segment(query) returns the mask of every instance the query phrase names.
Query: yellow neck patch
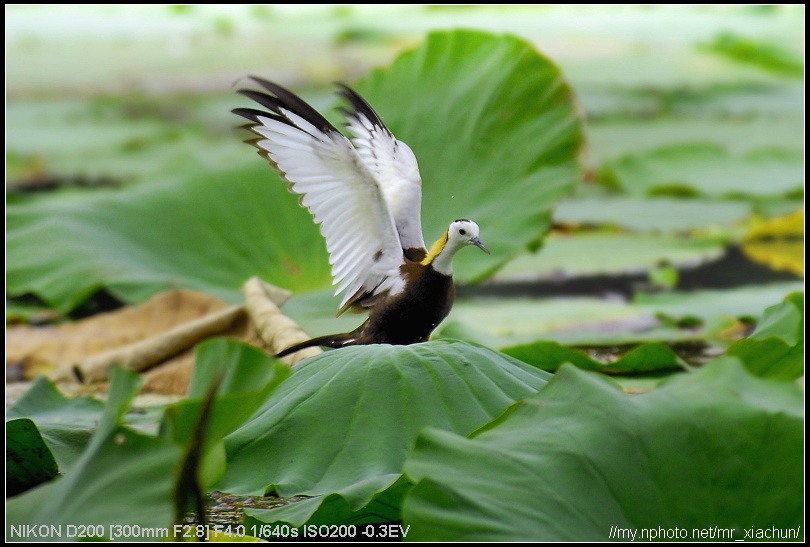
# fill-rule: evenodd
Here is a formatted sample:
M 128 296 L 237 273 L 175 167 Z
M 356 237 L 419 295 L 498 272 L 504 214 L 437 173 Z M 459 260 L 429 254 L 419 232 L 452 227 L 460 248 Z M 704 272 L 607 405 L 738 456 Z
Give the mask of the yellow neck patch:
M 425 266 L 431 264 L 436 257 L 441 253 L 445 246 L 448 240 L 448 233 L 447 231 L 437 240 L 432 244 L 427 254 L 420 264 Z

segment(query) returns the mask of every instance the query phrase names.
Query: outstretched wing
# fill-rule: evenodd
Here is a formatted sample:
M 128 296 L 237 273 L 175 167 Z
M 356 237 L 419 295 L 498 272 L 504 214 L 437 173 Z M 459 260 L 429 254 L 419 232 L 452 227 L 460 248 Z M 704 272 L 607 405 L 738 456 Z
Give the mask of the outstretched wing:
M 338 84 L 341 89 L 341 95 L 351 103 L 352 109 L 342 109 L 348 120 L 348 127 L 354 137 L 352 141 L 360 156 L 379 183 L 394 219 L 404 249 L 407 253 L 417 253 L 425 248 L 421 223 L 421 179 L 416 158 L 413 152 L 407 144 L 397 140 L 371 106 L 356 92 L 344 84 Z M 413 260 L 421 260 L 422 257 L 409 257 Z
M 349 140 L 307 103 L 285 88 L 257 77 L 251 77 L 269 93 L 251 90 L 238 91 L 265 107 L 267 111 L 245 108 L 233 109 L 234 113 L 251 120 L 247 127 L 261 138 L 251 141 L 289 184 L 290 191 L 301 195 L 301 204 L 310 211 L 324 236 L 332 267 L 333 284 L 338 285 L 335 295 L 346 291 L 340 308 L 359 294 L 374 294 L 395 288 L 400 284 L 399 267 L 404 261 L 402 245 L 387 201 L 373 171 L 367 166 Z

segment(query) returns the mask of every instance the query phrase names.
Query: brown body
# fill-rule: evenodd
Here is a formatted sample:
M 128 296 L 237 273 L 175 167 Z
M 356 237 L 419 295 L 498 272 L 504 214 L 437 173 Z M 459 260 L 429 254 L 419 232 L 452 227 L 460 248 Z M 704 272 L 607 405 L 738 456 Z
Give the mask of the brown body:
M 280 352 L 276 357 L 281 357 L 311 346 L 323 346 L 337 348 L 351 345 L 386 344 L 404 345 L 426 341 L 434 329 L 448 314 L 454 301 L 455 291 L 452 277 L 435 271 L 431 265 L 408 260 L 399 268 L 406 280 L 405 290 L 393 296 L 373 297 L 371 305 L 366 308 L 370 313 L 368 319 L 356 329 L 350 332 L 319 337 L 297 344 Z

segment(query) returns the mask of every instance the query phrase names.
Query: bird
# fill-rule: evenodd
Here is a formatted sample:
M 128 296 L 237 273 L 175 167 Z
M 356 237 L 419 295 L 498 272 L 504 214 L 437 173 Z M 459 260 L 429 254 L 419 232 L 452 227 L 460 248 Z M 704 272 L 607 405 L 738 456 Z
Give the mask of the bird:
M 287 88 L 256 76 L 249 76 L 260 89 L 238 89 L 239 93 L 264 108 L 235 108 L 231 112 L 249 121 L 242 126 L 256 135 L 248 140 L 288 184 L 288 189 L 299 196 L 299 203 L 309 211 L 325 239 L 336 295 L 343 293 L 337 316 L 349 310 L 369 313 L 367 320 L 350 332 L 315 337 L 277 352 L 276 357 L 283 357 L 309 347 L 320 346 L 335 348 L 357 345 L 382 344 L 405 345 L 427 341 L 433 330 L 448 314 L 456 297 L 452 274 L 452 258 L 462 248 L 473 245 L 490 255 L 489 249 L 481 242 L 479 224 L 469 219 L 453 220 L 445 231 L 428 249 L 425 244 L 421 224 L 422 181 L 415 154 L 407 144 L 397 139 L 366 100 L 345 83 L 337 82 L 338 94 L 349 105 L 341 107 L 351 139 L 342 133 L 314 108 Z

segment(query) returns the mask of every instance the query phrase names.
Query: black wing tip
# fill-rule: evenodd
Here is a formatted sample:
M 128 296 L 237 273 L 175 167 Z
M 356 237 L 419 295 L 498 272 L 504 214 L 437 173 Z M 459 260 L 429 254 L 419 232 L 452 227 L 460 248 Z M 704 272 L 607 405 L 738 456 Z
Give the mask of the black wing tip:
M 265 117 L 269 115 L 267 112 L 260 110 L 252 108 L 235 108 L 230 111 L 234 114 L 249 120 L 253 124 L 248 124 L 248 127 L 260 123 L 259 117 L 263 116 Z
M 293 122 L 286 117 L 281 110 L 285 109 L 299 116 L 325 133 L 339 132 L 328 120 L 305 101 L 284 86 L 258 76 L 252 75 L 247 77 L 263 88 L 264 92 L 253 89 L 237 89 L 238 93 L 249 98 L 267 109 L 267 112 L 251 108 L 236 108 L 230 112 L 259 124 L 259 116 L 268 117 L 295 127 Z M 369 119 L 372 123 L 388 131 L 380 116 L 362 96 L 345 82 L 337 81 L 333 83 L 338 87 L 338 94 L 349 102 L 352 107 L 339 107 L 339 112 L 348 117 L 356 117 L 362 115 Z
M 351 103 L 352 110 L 344 107 L 340 109 L 343 114 L 352 117 L 357 117 L 358 114 L 361 114 L 368 118 L 372 123 L 381 127 L 387 130 L 387 128 L 379 115 L 369 103 L 356 91 L 344 82 L 338 81 L 333 83 L 339 88 L 338 94 L 347 100 Z
M 300 97 L 288 89 L 276 83 L 251 74 L 249 78 L 262 87 L 267 92 L 250 89 L 238 89 L 238 93 L 249 98 L 267 109 L 267 112 L 249 108 L 242 108 L 232 109 L 233 113 L 260 124 L 256 116 L 268 117 L 280 122 L 296 127 L 298 126 L 285 115 L 282 109 L 295 114 L 325 133 L 339 132 L 326 118 Z
M 269 80 L 251 74 L 248 78 L 252 80 L 266 90 L 282 100 L 286 97 L 290 97 L 302 102 L 303 100 L 287 88 Z
M 339 88 L 338 93 L 345 97 L 351 96 L 355 96 L 360 97 L 360 95 L 351 87 L 343 81 L 334 81 L 332 84 Z

